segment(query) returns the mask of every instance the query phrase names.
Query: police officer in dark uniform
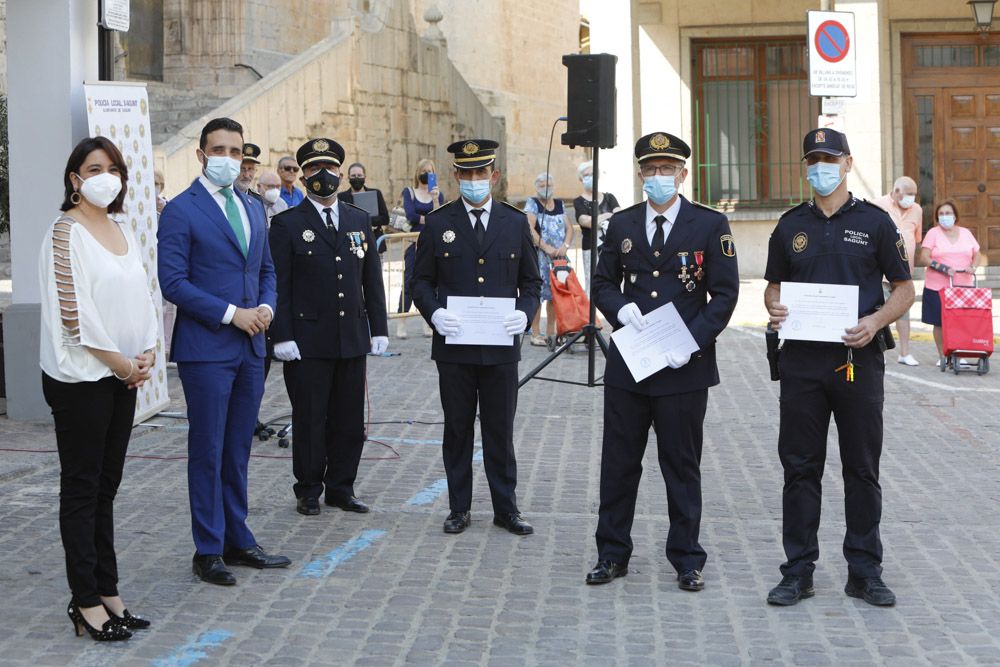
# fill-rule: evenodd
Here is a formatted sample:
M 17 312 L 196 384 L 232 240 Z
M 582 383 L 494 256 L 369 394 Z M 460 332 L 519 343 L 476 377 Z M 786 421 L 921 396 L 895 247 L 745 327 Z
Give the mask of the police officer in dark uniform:
M 479 408 L 484 462 L 494 513 L 493 523 L 517 535 L 529 535 L 534 529 L 519 513 L 515 493 L 517 477 L 513 438 L 513 427 L 518 388 L 519 338 L 538 309 L 541 281 L 526 214 L 507 203 L 495 201 L 490 194 L 501 174 L 494 166 L 498 142 L 477 139 L 455 142 L 447 148 L 454 156 L 454 176 L 462 196 L 426 216 L 426 225 L 419 236 L 414 265 L 413 298 L 421 314 L 435 329 L 431 356 L 437 363 L 444 421 L 443 452 L 451 511 L 444 524 L 445 533 L 461 533 L 470 525 L 473 445 L 477 403 Z M 462 323 L 458 315 L 448 309 L 450 296 L 516 298 L 515 308 L 504 320 L 505 331 L 514 337 L 511 346 L 446 344 L 445 337 L 459 333 Z
M 714 342 L 727 325 L 738 301 L 739 281 L 734 240 L 726 216 L 677 194 L 688 173 L 685 164 L 692 151 L 682 139 L 661 131 L 639 138 L 635 148 L 639 176 L 649 200 L 616 213 L 610 220 L 594 280 L 593 293 L 597 307 L 616 328 L 649 326 L 644 315 L 671 302 L 675 306 L 699 348 L 693 355 L 673 354 L 667 360 L 667 367 L 637 383 L 613 341 L 606 362 L 599 518 L 597 530 L 598 563 L 586 577 L 587 584 L 603 584 L 626 574 L 633 546 L 630 535 L 649 428 L 655 428 L 661 472 L 666 484 L 670 524 L 665 553 L 678 575 L 679 588 L 696 592 L 704 587 L 702 571 L 707 555 L 698 542 L 702 507 L 700 467 L 708 388 L 719 383 Z
M 285 362 L 286 381 L 293 408 L 293 468 L 298 512 L 305 515 L 320 514 L 318 498 L 325 486 L 325 504 L 347 511 L 366 513 L 370 508 L 355 496 L 354 485 L 364 442 L 366 354 L 386 351 L 388 328 L 380 260 L 372 242 L 372 232 L 367 212 L 337 200 L 341 165 L 345 156 L 342 146 L 330 139 L 320 138 L 307 141 L 296 154 L 307 196 L 300 204 L 273 217 L 269 239 L 277 276 L 278 306 L 271 328 L 275 357 Z
M 237 188 L 263 205 L 263 198 L 252 186 L 260 160 L 261 149 L 258 145 L 251 143 L 244 143 L 242 149 L 242 155 L 240 175 L 235 182 Z
M 846 528 L 843 551 L 849 567 L 845 593 L 874 605 L 890 606 L 896 597 L 881 579 L 882 546 L 879 535 L 882 501 L 879 480 L 879 460 L 882 448 L 884 351 L 890 342 L 888 327 L 912 305 L 914 294 L 904 242 L 888 214 L 873 204 L 855 198 L 847 189 L 846 176 L 853 164 L 846 136 L 831 129 L 814 129 L 805 136 L 803 160 L 816 197 L 784 213 L 771 236 L 767 260 L 765 300 L 772 330 L 779 328 L 789 312 L 781 303 L 781 282 L 857 285 L 859 289 L 858 325 L 845 331 L 842 344 L 786 340 L 780 354 L 780 424 L 778 450 L 784 473 L 783 506 L 783 544 L 787 560 L 780 568 L 784 578 L 767 596 L 770 604 L 791 605 L 814 594 L 813 573 L 819 554 L 817 536 L 821 507 L 821 488 L 830 415 L 836 419 L 845 486 Z M 883 304 L 882 276 L 893 285 L 889 300 Z

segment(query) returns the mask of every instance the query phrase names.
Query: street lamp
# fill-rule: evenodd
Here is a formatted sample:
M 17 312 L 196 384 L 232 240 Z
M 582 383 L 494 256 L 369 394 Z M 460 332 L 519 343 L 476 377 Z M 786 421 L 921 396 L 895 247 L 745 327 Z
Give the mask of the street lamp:
M 984 33 L 989 31 L 993 20 L 994 8 L 996 0 L 970 0 L 966 3 L 971 6 L 977 28 Z

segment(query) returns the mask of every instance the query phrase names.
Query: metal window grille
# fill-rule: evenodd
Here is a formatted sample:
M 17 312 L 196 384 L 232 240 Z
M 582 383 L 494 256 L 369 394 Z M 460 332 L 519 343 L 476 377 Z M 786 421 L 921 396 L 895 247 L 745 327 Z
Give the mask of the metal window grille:
M 809 95 L 807 51 L 804 37 L 731 41 L 707 40 L 694 42 L 694 96 L 695 144 L 693 148 L 695 198 L 722 209 L 749 207 L 786 207 L 808 199 L 810 191 L 801 168 L 801 141 L 804 134 L 815 125 L 820 103 Z

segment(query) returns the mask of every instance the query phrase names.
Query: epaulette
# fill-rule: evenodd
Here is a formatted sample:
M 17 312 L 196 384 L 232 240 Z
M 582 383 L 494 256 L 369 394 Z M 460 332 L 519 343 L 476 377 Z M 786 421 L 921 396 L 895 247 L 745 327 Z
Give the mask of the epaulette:
M 346 202 L 340 201 L 345 205 L 354 208 L 366 214 L 367 216 L 367 211 L 366 211 L 360 207 L 350 202 Z
M 779 220 L 792 213 L 804 207 L 808 207 L 812 205 L 812 200 L 808 200 L 800 203 L 784 212 L 779 218 Z
M 694 200 L 688 200 L 694 207 L 720 215 L 724 215 L 723 212 L 713 207 Z
M 616 212 L 616 214 L 622 214 L 633 209 L 636 209 L 641 207 L 644 208 L 646 204 L 645 200 L 637 203 Z
M 292 211 L 298 207 L 290 207 L 272 216 L 271 220 L 272 224 L 275 219 L 281 218 Z
M 526 213 L 523 210 L 512 204 L 506 201 L 500 201 L 498 202 L 517 212 L 522 214 Z
M 446 202 L 437 208 L 433 210 L 429 213 L 425 214 L 425 218 L 431 216 L 435 215 L 451 204 L 458 200 L 455 200 L 450 200 Z

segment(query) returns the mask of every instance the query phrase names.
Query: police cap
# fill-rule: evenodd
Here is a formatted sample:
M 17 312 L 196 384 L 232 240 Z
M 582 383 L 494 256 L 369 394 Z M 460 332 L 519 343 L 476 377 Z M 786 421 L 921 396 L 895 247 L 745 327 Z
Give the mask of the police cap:
M 251 143 L 244 143 L 242 149 L 242 160 L 252 162 L 256 164 L 260 164 L 261 149 L 258 145 Z
M 818 128 L 808 131 L 803 141 L 803 159 L 812 153 L 820 152 L 834 156 L 850 155 L 850 151 L 846 136 L 839 131 L 828 128 Z
M 468 139 L 455 142 L 448 146 L 447 151 L 453 154 L 453 167 L 460 169 L 474 169 L 484 167 L 493 163 L 496 158 L 496 150 L 499 146 L 498 142 L 485 139 Z
M 642 137 L 636 142 L 634 152 L 635 157 L 640 164 L 646 160 L 656 158 L 666 158 L 684 161 L 691 156 L 691 148 L 681 139 L 666 132 L 656 132 Z
M 308 141 L 299 148 L 296 153 L 296 160 L 301 168 L 305 168 L 308 164 L 316 162 L 332 162 L 338 166 L 342 165 L 345 158 L 345 152 L 342 146 L 332 139 L 324 138 L 316 138 Z

